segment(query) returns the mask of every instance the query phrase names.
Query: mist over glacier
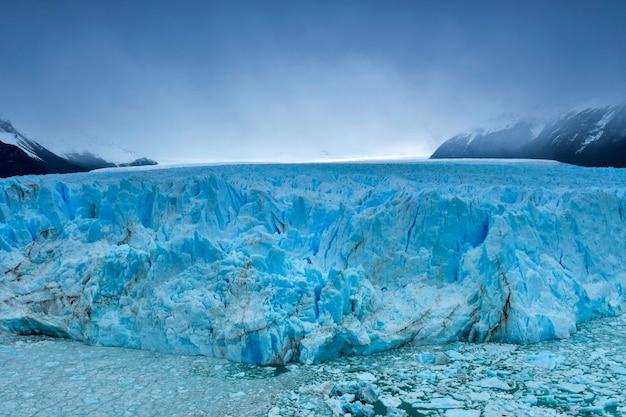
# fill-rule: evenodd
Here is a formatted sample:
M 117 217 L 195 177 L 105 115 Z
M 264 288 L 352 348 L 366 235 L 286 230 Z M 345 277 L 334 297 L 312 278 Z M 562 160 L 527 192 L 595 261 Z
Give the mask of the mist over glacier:
M 213 166 L 14 178 L 0 180 L 0 326 L 16 333 L 67 337 L 91 344 L 122 346 L 166 352 L 207 355 L 260 364 L 277 364 L 291 361 L 318 362 L 344 355 L 373 353 L 409 343 L 437 343 L 457 340 L 526 343 L 569 336 L 579 323 L 595 317 L 616 315 L 623 311 L 626 249 L 624 209 L 626 178 L 622 170 L 581 168 L 551 163 L 449 162 L 424 163 Z

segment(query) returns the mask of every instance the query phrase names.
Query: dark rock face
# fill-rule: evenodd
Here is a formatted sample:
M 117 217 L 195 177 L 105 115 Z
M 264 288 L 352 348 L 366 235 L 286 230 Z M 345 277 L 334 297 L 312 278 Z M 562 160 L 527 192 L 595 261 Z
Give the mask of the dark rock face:
M 115 167 L 116 165 L 101 158 L 89 152 L 85 152 L 83 153 L 71 153 L 66 155 L 67 159 L 73 163 L 82 167 L 88 170 L 98 169 L 102 168 Z
M 531 123 L 521 122 L 512 127 L 488 133 L 475 133 L 471 135 L 458 135 L 448 140 L 437 149 L 431 158 L 519 158 L 550 159 L 577 165 L 602 167 L 606 166 L 626 167 L 626 105 L 622 105 L 572 112 L 545 126 L 537 135 L 533 135 Z
M 155 161 L 145 158 L 140 158 L 126 164 L 116 164 L 105 160 L 89 152 L 69 154 L 65 157 L 59 156 L 35 141 L 28 138 L 15 129 L 9 120 L 0 119 L 0 134 L 11 137 L 16 144 L 0 142 L 0 178 L 21 175 L 86 172 L 95 169 L 108 167 L 125 166 L 157 165 Z
M 17 146 L 0 142 L 0 177 L 4 178 L 7 177 L 19 175 L 40 174 L 45 174 L 46 172 L 43 168 L 39 167 L 24 151 Z
M 89 170 L 89 169 L 73 163 L 66 159 L 56 154 L 34 141 L 24 137 L 22 137 L 20 143 L 38 157 L 34 159 L 36 164 L 40 166 L 46 173 L 64 173 L 85 172 Z
M 528 157 L 546 159 L 552 159 L 581 166 L 603 166 L 626 167 L 626 106 L 608 107 L 600 109 L 589 109 L 576 113 L 569 114 L 545 128 L 525 151 Z
M 155 165 L 159 164 L 155 161 L 147 158 L 139 158 L 129 163 L 120 164 L 117 166 L 142 166 Z
M 515 158 L 528 143 L 533 140 L 532 124 L 525 122 L 520 122 L 515 125 L 505 129 L 492 132 L 486 132 L 480 130 L 470 134 L 461 134 L 453 137 L 440 146 L 430 158 Z

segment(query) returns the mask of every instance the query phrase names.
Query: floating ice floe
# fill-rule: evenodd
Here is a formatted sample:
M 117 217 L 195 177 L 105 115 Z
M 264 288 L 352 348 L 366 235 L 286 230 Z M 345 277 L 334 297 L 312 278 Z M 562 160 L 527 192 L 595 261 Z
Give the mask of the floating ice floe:
M 623 342 L 626 338 L 626 316 L 596 320 L 582 326 L 571 338 L 520 346 L 510 350 L 510 345 L 462 343 L 409 347 L 366 356 L 345 357 L 314 365 L 256 366 L 207 357 L 170 355 L 129 349 L 94 347 L 66 340 L 41 337 L 21 337 L 0 333 L 0 416 L 77 415 L 109 416 L 114 415 L 143 416 L 147 415 L 190 416 L 276 417 L 299 416 L 312 417 L 379 416 L 404 417 L 424 415 L 435 417 L 556 417 L 594 415 L 616 417 L 626 415 L 626 376 L 619 372 L 626 364 Z M 561 365 L 552 369 L 528 365 L 528 357 L 545 356 L 563 357 Z M 441 365 L 418 360 L 424 352 L 449 356 L 449 362 Z M 471 381 L 493 381 L 497 379 L 513 389 L 507 390 L 477 385 Z M 372 374 L 376 380 L 363 381 L 364 374 Z M 580 354 L 580 352 L 604 352 L 597 356 Z

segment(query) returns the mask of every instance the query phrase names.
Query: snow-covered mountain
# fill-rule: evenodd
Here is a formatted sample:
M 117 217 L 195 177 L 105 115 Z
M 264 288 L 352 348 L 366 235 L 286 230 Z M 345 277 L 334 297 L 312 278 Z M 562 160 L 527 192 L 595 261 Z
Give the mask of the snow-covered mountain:
M 579 323 L 595 317 L 616 315 L 624 311 L 626 280 L 626 177 L 622 170 L 586 169 L 565 164 L 440 161 L 403 164 L 244 165 L 159 169 L 132 172 L 97 171 L 60 178 L 47 176 L 0 179 L 0 327 L 22 334 L 43 334 L 78 339 L 90 344 L 113 345 L 185 354 L 201 354 L 260 364 L 321 361 L 341 355 L 366 354 L 410 343 L 450 342 L 455 340 L 527 343 L 571 335 Z
M 552 159 L 568 163 L 585 166 L 603 166 L 626 167 L 626 105 L 621 105 L 573 112 L 550 124 L 524 149 L 527 157 L 536 158 Z
M 521 122 L 512 127 L 494 131 L 469 135 L 458 135 L 443 143 L 430 158 L 519 158 L 550 159 L 577 165 L 604 167 L 602 166 L 626 167 L 626 105 L 621 105 L 571 112 L 539 129 L 527 122 Z
M 489 130 L 480 129 L 468 134 L 460 134 L 448 140 L 439 147 L 431 157 L 432 158 L 515 158 L 527 144 L 533 140 L 535 136 L 533 123 L 528 122 L 519 122 L 515 124 L 501 129 Z
M 35 141 L 28 138 L 15 129 L 10 121 L 0 119 L 0 148 L 14 156 L 9 158 L 0 160 L 0 177 L 5 177 L 15 175 L 80 172 L 88 170 L 52 152 Z
M 157 163 L 144 157 L 125 164 L 118 164 L 107 161 L 89 152 L 77 153 L 72 153 L 65 156 L 59 156 L 35 141 L 27 137 L 14 128 L 11 122 L 0 118 L 0 177 L 8 177 L 18 175 L 83 172 L 99 168 L 121 166 L 152 165 Z

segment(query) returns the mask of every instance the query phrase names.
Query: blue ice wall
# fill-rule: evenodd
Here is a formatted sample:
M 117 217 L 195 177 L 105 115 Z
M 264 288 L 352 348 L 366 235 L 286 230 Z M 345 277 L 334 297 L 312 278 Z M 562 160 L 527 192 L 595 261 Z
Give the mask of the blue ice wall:
M 365 354 L 406 344 L 460 340 L 526 343 L 567 336 L 576 330 L 576 324 L 595 317 L 619 314 L 623 311 L 626 279 L 626 172 L 615 169 L 591 169 L 552 164 L 477 162 L 426 162 L 401 164 L 248 165 L 95 172 L 84 174 L 13 178 L 0 181 L 0 325 L 14 332 L 49 334 L 99 344 L 189 354 L 202 354 L 261 364 L 320 361 L 346 354 Z

